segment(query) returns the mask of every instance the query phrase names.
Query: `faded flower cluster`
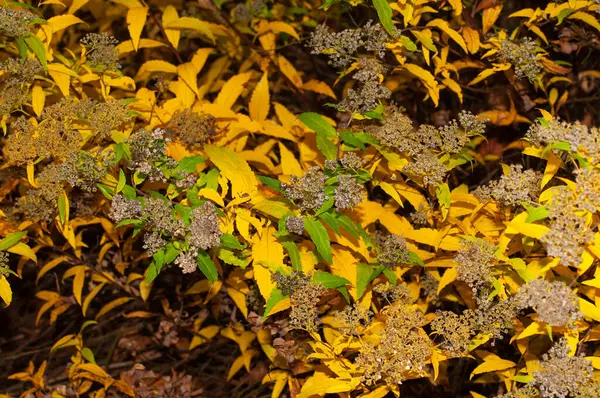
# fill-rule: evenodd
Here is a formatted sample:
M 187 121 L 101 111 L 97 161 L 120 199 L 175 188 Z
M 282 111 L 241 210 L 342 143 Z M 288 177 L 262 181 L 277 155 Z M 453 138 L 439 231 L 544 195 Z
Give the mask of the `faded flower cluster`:
M 9 272 L 8 273 L 9 267 L 9 254 L 4 251 L 0 251 L 0 276 L 8 276 Z
M 194 209 L 191 213 L 191 220 L 189 230 L 191 235 L 188 241 L 193 251 L 194 250 L 201 249 L 206 250 L 219 246 L 222 233 L 220 229 L 220 225 L 217 211 L 215 206 L 210 202 L 206 202 L 205 204 Z
M 338 328 L 341 332 L 348 335 L 357 336 L 363 332 L 365 327 L 369 325 L 373 317 L 373 312 L 368 309 L 363 307 L 356 303 L 354 305 L 345 307 L 343 311 L 339 311 L 335 313 L 335 317 L 336 323 L 341 324 Z
M 116 48 L 118 41 L 113 37 L 104 32 L 102 33 L 89 33 L 81 39 L 81 44 L 85 47 L 86 53 L 86 57 L 92 66 L 104 70 L 116 70 L 121 67 L 118 62 L 119 52 Z
M 380 335 L 380 340 L 378 344 L 368 343 L 363 345 L 355 362 L 363 372 L 361 379 L 366 385 L 373 385 L 379 382 L 384 382 L 388 384 L 400 384 L 411 375 L 424 375 L 426 371 L 426 364 L 431 356 L 432 343 L 420 328 L 427 323 L 422 313 L 412 309 L 404 303 L 399 302 L 391 305 L 385 312 L 386 317 L 385 326 Z
M 576 320 L 580 319 L 582 315 L 579 308 L 579 298 L 571 289 L 568 285 L 560 281 L 554 281 L 550 282 L 543 279 L 534 279 L 521 287 L 515 298 L 517 306 L 521 309 L 532 307 L 538 315 L 538 321 L 546 323 L 551 326 L 572 326 Z
M 304 232 L 304 222 L 302 218 L 303 217 L 289 216 L 286 219 L 286 227 L 289 232 L 299 235 L 302 235 Z
M 111 209 L 110 207 L 109 217 L 117 224 L 124 220 L 129 219 L 133 219 L 137 218 L 141 215 L 142 209 L 141 203 L 137 200 L 131 199 L 127 199 L 122 195 L 118 194 L 118 195 L 113 196 L 111 203 Z
M 458 279 L 468 284 L 478 298 L 485 295 L 493 282 L 493 265 L 496 259 L 495 253 L 496 247 L 492 244 L 482 239 L 476 239 L 472 240 L 463 240 L 461 247 L 454 259 L 457 266 Z
M 510 170 L 508 174 L 504 174 L 500 179 L 493 181 L 486 185 L 477 188 L 473 193 L 483 201 L 493 198 L 502 205 L 514 207 L 519 206 L 523 203 L 529 203 L 536 202 L 539 196 L 542 177 L 541 173 L 535 171 L 530 169 L 523 171 L 523 165 L 510 165 Z
M 293 291 L 291 295 L 291 303 L 290 322 L 289 327 L 292 329 L 301 329 L 310 332 L 316 332 L 322 321 L 319 316 L 318 304 L 322 295 L 328 290 L 319 283 L 306 282 L 302 284 Z
M 352 208 L 362 202 L 365 189 L 362 184 L 358 183 L 355 178 L 349 175 L 339 175 L 338 177 L 339 184 L 335 191 L 335 207 L 339 210 Z
M 327 198 L 324 191 L 325 187 L 326 178 L 323 172 L 317 166 L 313 166 L 300 178 L 294 175 L 291 176 L 289 182 L 281 184 L 281 188 L 284 195 L 295 202 L 299 206 L 302 211 L 316 211 L 321 207 Z
M 22 9 L 14 9 L 2 6 L 0 6 L 0 34 L 11 37 L 24 37 L 30 33 L 29 27 L 34 22 L 37 17 L 34 15 Z
M 205 114 L 200 114 L 188 109 L 176 112 L 167 125 L 167 129 L 185 145 L 189 147 L 195 148 L 203 146 L 215 132 L 214 127 L 215 119 L 213 116 Z
M 529 128 L 526 137 L 534 145 L 540 147 L 563 142 L 567 143 L 571 151 L 586 154 L 596 164 L 600 161 L 600 130 L 597 128 L 590 128 L 578 122 L 572 123 L 568 123 L 557 118 L 550 121 L 542 123 L 539 120 Z
M 406 240 L 402 236 L 391 234 L 385 234 L 378 231 L 374 237 L 374 241 L 376 248 L 377 258 L 380 264 L 389 267 L 394 267 L 398 265 L 405 264 L 409 261 L 409 251 L 406 244 Z
M 514 66 L 516 76 L 520 79 L 525 77 L 534 82 L 538 75 L 542 70 L 542 66 L 536 54 L 537 43 L 528 37 L 526 37 L 519 41 L 515 41 L 506 39 L 501 42 L 499 53 L 500 59 L 504 62 L 508 62 Z

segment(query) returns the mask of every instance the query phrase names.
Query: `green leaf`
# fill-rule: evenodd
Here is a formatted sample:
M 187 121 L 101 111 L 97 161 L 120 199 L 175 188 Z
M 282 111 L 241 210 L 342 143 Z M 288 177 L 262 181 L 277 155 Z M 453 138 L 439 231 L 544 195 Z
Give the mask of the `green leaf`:
M 17 244 L 21 239 L 23 236 L 27 235 L 27 231 L 20 231 L 18 232 L 12 233 L 8 235 L 0 241 L 0 250 L 6 250 Z
M 46 51 L 44 46 L 40 39 L 36 36 L 30 33 L 25 39 L 25 41 L 29 47 L 39 60 L 42 65 L 44 70 L 47 70 L 47 66 Z
M 442 183 L 444 184 L 438 184 L 436 187 L 436 197 L 437 197 L 440 204 L 441 205 L 446 208 L 449 208 L 451 204 L 451 194 L 447 183 Z
M 513 379 L 514 381 L 522 383 L 529 383 L 533 381 L 534 379 L 535 378 L 531 375 L 517 375 L 513 377 Z
M 334 198 L 333 197 L 329 197 L 323 204 L 320 208 L 316 213 L 315 216 L 319 216 L 327 211 L 332 208 L 335 202 Z M 336 190 L 334 189 L 336 188 L 332 187 L 333 190 Z
M 148 266 L 146 273 L 146 277 L 145 280 L 147 284 L 148 284 L 152 283 L 154 279 L 158 276 L 159 272 L 154 261 Z
M 416 253 L 412 252 L 409 252 L 408 255 L 409 259 L 408 262 L 409 264 L 413 264 L 423 266 L 425 265 L 423 261 L 418 257 Z
M 354 133 L 346 131 L 340 133 L 340 137 L 346 145 L 362 149 L 363 151 L 367 149 L 366 148 L 364 142 L 353 134 Z
M 401 39 L 403 45 L 407 50 L 413 52 L 418 50 L 417 46 L 409 37 L 402 35 L 400 37 L 400 41 Z
M 212 282 L 216 282 L 219 276 L 217 270 L 216 265 L 210 257 L 209 253 L 203 250 L 199 250 L 197 261 L 199 268 L 207 278 L 209 280 Z
M 548 209 L 546 207 L 542 206 L 536 208 L 529 206 L 525 205 L 525 207 L 528 213 L 528 216 L 526 220 L 526 223 L 532 223 L 539 220 L 545 219 L 548 217 L 549 213 Z
M 115 230 L 116 229 L 124 225 L 132 225 L 137 226 L 143 224 L 143 222 L 142 220 L 134 219 L 125 219 L 121 221 L 115 226 Z
M 562 23 L 564 19 L 565 18 L 572 13 L 573 13 L 574 10 L 570 8 L 566 8 L 562 10 L 561 10 L 557 16 L 558 21 L 557 25 L 563 24 Z
M 97 186 L 105 197 L 109 200 L 112 200 L 114 193 L 112 189 L 106 185 L 98 183 Z
M 329 123 L 320 115 L 316 113 L 312 112 L 307 112 L 302 114 L 298 117 L 305 125 L 317 133 L 321 133 L 328 138 L 336 138 L 337 136 L 335 128 Z
M 21 60 L 24 61 L 27 57 L 27 45 L 23 39 L 18 37 L 16 38 L 15 39 L 15 43 L 17 46 Z
M 182 251 L 173 245 L 173 243 L 168 243 L 166 247 L 164 259 L 164 264 L 169 264 L 175 260 L 180 253 Z
M 80 351 L 82 356 L 89 362 L 95 364 L 96 364 L 95 358 L 93 353 L 90 348 L 85 347 Z
M 331 244 L 327 233 L 325 227 L 321 223 L 321 222 L 311 217 L 304 217 L 304 223 L 305 229 L 309 234 L 318 251 L 323 258 L 330 263 L 332 263 L 332 253 Z
M 327 160 L 334 160 L 337 156 L 337 149 L 335 144 L 328 139 L 331 138 L 337 138 L 336 129 L 330 124 L 319 114 L 312 112 L 308 112 L 300 115 L 299 118 L 306 126 L 315 131 L 317 136 L 316 139 L 317 147 Z
M 336 233 L 339 237 L 340 233 L 339 224 L 338 225 L 337 219 L 333 214 L 329 213 L 322 213 L 324 214 L 319 214 L 318 217 L 327 223 Z
M 396 33 L 396 29 L 394 26 L 392 19 L 392 10 L 387 0 L 373 0 L 373 3 L 376 9 L 379 18 L 383 26 L 390 35 L 394 35 Z
M 62 225 L 63 224 L 67 221 L 66 219 L 67 207 L 66 209 L 67 203 L 67 199 L 64 192 L 59 195 L 58 201 L 58 205 L 59 215 Z
M 302 271 L 301 258 L 297 245 L 292 241 L 286 240 L 282 240 L 284 241 L 279 241 L 286 250 L 289 256 L 292 265 L 292 269 L 298 271 Z
M 391 269 L 387 267 L 386 266 L 383 270 L 383 273 L 387 278 L 392 285 L 396 285 L 397 283 L 397 276 L 395 272 Z
M 359 234 L 359 229 L 357 228 L 357 224 L 348 217 L 345 215 L 338 214 L 337 217 L 337 223 L 351 235 L 355 238 L 358 238 Z
M 239 242 L 239 241 L 236 237 L 231 234 L 222 234 L 220 240 L 221 238 L 221 245 L 224 247 L 232 249 L 240 250 L 246 248 L 246 245 Z
M 258 176 L 258 178 L 262 183 L 266 185 L 272 189 L 276 190 L 277 192 L 281 192 L 281 183 L 279 180 L 264 176 Z
M 119 178 L 115 191 L 115 193 L 118 193 L 122 191 L 126 184 L 126 177 L 124 172 L 121 168 L 119 171 Z
M 125 185 L 123 188 L 123 196 L 127 199 L 131 200 L 135 200 L 137 196 L 136 194 L 136 190 L 132 187 L 128 185 Z
M 345 286 L 343 286 L 336 289 L 342 294 L 342 295 L 345 299 L 347 303 L 349 303 L 351 302 L 348 290 L 347 289 Z
M 321 283 L 324 287 L 329 288 L 337 288 L 342 287 L 346 285 L 351 285 L 351 282 L 345 278 L 326 272 L 322 271 L 315 271 L 313 275 L 312 282 L 317 283 Z
M 242 259 L 237 256 L 232 250 L 222 248 L 218 250 L 218 258 L 228 264 L 241 267 L 244 270 L 250 262 L 246 259 Z
M 266 303 L 264 314 L 265 319 L 267 318 L 270 312 L 275 306 L 275 305 L 281 301 L 286 298 L 278 288 L 273 288 L 273 289 L 270 294 L 269 298 Z
M 361 298 L 365 291 L 369 283 L 375 279 L 385 268 L 384 266 L 380 266 L 376 268 L 368 264 L 357 264 L 357 280 L 356 284 L 357 292 L 357 299 Z
M 218 169 L 211 169 L 206 175 L 207 180 L 206 185 L 207 188 L 212 189 L 216 191 L 219 185 L 218 183 L 219 171 Z
M 195 172 L 198 165 L 204 162 L 206 158 L 202 156 L 197 155 L 195 156 L 190 156 L 182 158 L 179 163 L 175 169 L 177 171 L 183 171 L 187 173 L 191 173 Z

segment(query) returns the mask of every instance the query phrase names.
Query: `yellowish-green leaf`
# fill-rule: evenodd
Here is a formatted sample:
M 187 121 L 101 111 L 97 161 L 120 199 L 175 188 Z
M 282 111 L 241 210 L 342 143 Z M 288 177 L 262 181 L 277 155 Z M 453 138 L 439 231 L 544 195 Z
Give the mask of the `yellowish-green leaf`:
M 475 368 L 471 374 L 470 379 L 471 379 L 476 375 L 496 371 L 500 371 L 510 369 L 515 367 L 516 365 L 514 362 L 495 357 L 494 356 L 491 360 L 485 361 L 481 364 Z
M 12 292 L 11 287 L 9 283 L 4 275 L 0 275 L 0 296 L 7 306 L 11 304 L 12 298 Z

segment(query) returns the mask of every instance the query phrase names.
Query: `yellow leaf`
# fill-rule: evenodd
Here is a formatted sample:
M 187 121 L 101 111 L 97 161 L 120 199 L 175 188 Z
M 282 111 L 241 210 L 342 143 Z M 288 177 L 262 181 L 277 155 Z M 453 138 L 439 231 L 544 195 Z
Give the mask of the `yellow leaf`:
M 73 281 L 73 293 L 75 298 L 77 302 L 81 307 L 82 304 L 81 300 L 83 285 L 85 280 L 85 272 L 87 267 L 83 265 L 74 267 L 72 267 L 76 269 L 75 274 Z
M 88 0 L 74 0 L 68 10 L 69 15 L 70 14 L 73 14 L 82 7 L 90 1 Z
M 313 79 L 312 79 L 302 85 L 302 89 L 311 91 L 328 96 L 334 99 L 337 99 L 335 94 L 330 87 L 326 83 Z
M 560 168 L 562 164 L 562 160 L 558 157 L 551 151 L 548 151 L 544 157 L 548 161 L 546 166 L 541 184 L 541 188 L 543 188 L 556 174 Z
M 280 151 L 282 172 L 285 175 L 292 175 L 301 176 L 303 173 L 302 167 L 294 155 L 283 143 L 279 142 L 279 147 Z
M 84 316 L 86 315 L 88 307 L 93 299 L 100 291 L 106 284 L 107 283 L 102 283 L 95 286 L 86 297 L 83 303 L 82 308 L 82 312 Z
M 261 122 L 267 119 L 270 107 L 269 84 L 268 80 L 267 73 L 264 73 L 262 77 L 256 86 L 253 92 L 249 105 L 249 112 L 250 116 L 253 121 Z
M 463 97 L 462 90 L 460 86 L 457 82 L 452 79 L 448 78 L 447 78 L 442 81 L 444 85 L 455 93 L 456 93 L 459 99 L 460 103 L 464 102 L 463 101 Z
M 61 263 L 68 259 L 68 256 L 61 256 L 59 257 L 54 259 L 43 265 L 39 272 L 38 273 L 36 280 L 36 285 L 40 279 L 48 272 L 54 268 Z
M 547 44 L 549 43 L 547 38 L 540 28 L 537 25 L 533 24 L 527 26 L 529 30 L 536 34 L 539 37 Z
M 63 64 L 54 63 L 48 65 L 48 72 L 59 88 L 61 92 L 65 97 L 69 96 L 70 77 L 73 76 L 78 77 L 78 75 L 69 69 Z
M 276 34 L 279 33 L 285 33 L 293 37 L 297 40 L 300 40 L 300 37 L 292 26 L 284 22 L 278 21 L 273 21 L 275 22 L 270 22 L 266 24 L 261 24 L 259 29 L 257 33 L 257 36 L 263 35 L 269 31 Z
M 580 301 L 580 308 L 583 313 L 588 317 L 594 320 L 595 321 L 600 321 L 600 309 L 595 305 L 583 298 L 580 298 L 579 303 Z
M 213 201 L 214 202 L 218 204 L 222 207 L 225 205 L 223 200 L 219 194 L 218 193 L 218 192 L 213 189 L 206 188 L 202 188 L 199 192 L 199 195 Z
M 197 70 L 195 66 L 190 62 L 188 62 L 177 66 L 177 72 L 179 77 L 186 85 L 196 96 L 200 93 L 198 91 L 197 80 Z
M 20 242 L 5 250 L 11 253 L 20 255 L 29 259 L 37 263 L 37 257 L 35 253 L 30 247 L 25 244 L 21 242 Z
M 208 24 L 196 18 L 188 17 L 182 17 L 169 21 L 169 23 L 164 25 L 164 29 L 188 29 L 197 31 L 205 35 L 211 40 L 213 44 L 216 43 L 214 36 Z
M 357 377 L 350 379 L 332 378 L 323 372 L 316 371 L 311 378 L 310 376 L 304 384 L 297 398 L 307 398 L 315 396 L 323 396 L 326 394 L 332 394 L 346 392 L 354 390 L 360 383 L 360 378 Z
M 524 235 L 532 238 L 539 239 L 546 233 L 550 230 L 547 226 L 542 225 L 538 224 L 528 223 L 526 221 L 528 213 L 524 212 L 516 216 L 508 224 L 507 222 L 507 227 L 511 228 L 515 231 Z
M 241 197 L 246 195 L 255 196 L 258 184 L 256 177 L 246 162 L 229 149 L 213 145 L 206 145 L 203 150 L 208 156 L 212 163 L 216 165 L 219 169 L 222 175 L 230 181 L 232 186 L 231 190 L 233 197 Z
M 167 46 L 163 43 L 155 40 L 145 38 L 141 38 L 138 45 L 138 49 L 147 48 L 153 48 Z M 130 39 L 119 44 L 116 48 L 119 52 L 119 54 L 125 54 L 134 51 L 133 43 Z
M 509 64 L 495 64 L 493 68 L 484 70 L 477 75 L 475 79 L 473 79 L 469 84 L 468 82 L 468 86 L 474 85 L 482 81 L 488 77 L 500 71 L 502 71 L 510 69 L 511 65 Z
M 480 47 L 480 43 L 479 32 L 476 30 L 467 26 L 463 28 L 462 34 L 467 46 L 467 48 L 472 55 L 478 52 Z
M 584 22 L 589 25 L 593 27 L 597 30 L 600 31 L 600 24 L 596 18 L 596 17 L 591 15 L 584 12 L 576 12 L 572 14 L 571 14 L 566 18 L 571 19 L 576 19 Z
M 76 367 L 77 370 L 82 370 L 93 374 L 102 378 L 111 378 L 111 376 L 103 369 L 99 366 L 95 364 L 91 363 L 83 363 L 85 364 L 81 364 Z
M 442 290 L 442 289 L 451 283 L 455 281 L 458 275 L 456 268 L 448 268 L 444 273 L 439 283 L 437 291 L 438 295 Z
M 292 64 L 286 58 L 279 54 L 278 61 L 279 67 L 281 71 L 292 83 L 295 87 L 300 89 L 302 87 L 303 83 L 301 78 L 297 71 Z
M 433 75 L 428 71 L 424 69 L 419 66 L 412 64 L 405 64 L 404 67 L 407 71 L 419 78 L 425 86 L 428 91 L 429 95 L 436 106 L 438 105 L 439 101 L 439 88 L 435 79 Z
M 276 198 L 266 199 L 254 204 L 253 208 L 254 210 L 273 217 L 279 219 L 292 212 L 289 202 Z
M 12 298 L 12 291 L 9 283 L 4 275 L 0 275 L 0 296 L 7 306 L 11 304 Z
M 494 356 L 491 360 L 485 361 L 481 364 L 475 368 L 471 374 L 470 379 L 472 379 L 475 375 L 494 371 L 498 371 L 510 369 L 516 366 L 514 362 L 495 357 Z
M 162 20 L 162 25 L 167 25 L 172 22 L 179 18 L 177 11 L 175 7 L 170 5 L 165 8 L 163 13 Z M 176 50 L 180 39 L 180 31 L 176 29 L 165 28 L 165 34 L 168 40 L 172 45 Z
M 134 49 L 137 51 L 139 47 L 139 43 L 141 34 L 146 21 L 148 12 L 148 8 L 144 7 L 135 7 L 128 10 L 126 20 L 131 39 L 132 40 Z
M 85 25 L 85 22 L 76 16 L 72 15 L 64 14 L 66 15 L 60 15 L 50 18 L 47 22 L 51 28 L 53 33 L 57 32 L 75 24 L 84 23 Z
M 390 184 L 386 182 L 382 182 L 381 184 L 380 182 L 380 186 L 383 190 L 385 192 L 389 195 L 402 207 L 404 207 L 402 200 L 397 190 Z
M 284 257 L 283 247 L 277 240 L 274 235 L 276 231 L 270 223 L 264 227 L 260 233 L 255 235 L 253 239 L 252 252 L 252 256 L 254 260 L 254 276 L 262 296 L 267 300 L 276 284 L 271 281 L 271 273 L 266 265 L 283 265 Z
M 39 188 L 40 186 L 38 182 L 36 180 L 34 175 L 35 173 L 35 167 L 33 163 L 34 162 L 29 162 L 26 167 L 27 177 L 28 181 L 31 186 L 35 188 Z
M 498 18 L 502 10 L 503 6 L 501 2 L 493 7 L 487 8 L 483 11 L 482 16 L 482 34 L 485 35 L 494 24 Z
M 151 60 L 146 62 L 140 66 L 136 75 L 135 80 L 137 81 L 146 79 L 152 72 L 172 73 L 175 74 L 177 73 L 177 67 L 174 65 L 164 61 L 158 60 Z
M 461 46 L 465 53 L 468 53 L 467 47 L 463 39 L 460 34 L 450 27 L 448 23 L 444 20 L 440 19 L 434 19 L 427 24 L 427 26 L 437 27 L 444 32 L 453 40 Z
M 113 300 L 101 308 L 101 309 L 96 316 L 96 319 L 98 319 L 103 315 L 107 313 L 115 308 L 124 304 L 132 300 L 134 298 L 132 297 L 123 297 Z
M 453 14 L 456 16 L 460 16 L 462 13 L 463 9 L 462 0 L 449 0 L 449 2 L 454 11 Z
M 246 83 L 247 83 L 251 76 L 251 72 L 247 72 L 236 75 L 231 78 L 224 84 L 219 93 L 216 100 L 215 99 L 215 104 L 221 105 L 228 109 L 232 107 L 242 92 Z

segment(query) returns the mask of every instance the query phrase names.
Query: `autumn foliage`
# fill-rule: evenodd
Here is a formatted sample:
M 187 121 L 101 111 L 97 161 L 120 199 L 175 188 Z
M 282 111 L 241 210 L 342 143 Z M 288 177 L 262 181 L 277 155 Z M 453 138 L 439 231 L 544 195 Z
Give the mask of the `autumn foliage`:
M 599 398 L 600 392 L 600 230 L 600 96 L 600 2 L 592 0 L 520 1 L 496 0 L 246 0 L 81 0 L 1 1 L 0 8 L 0 314 L 0 397 L 397 397 Z

